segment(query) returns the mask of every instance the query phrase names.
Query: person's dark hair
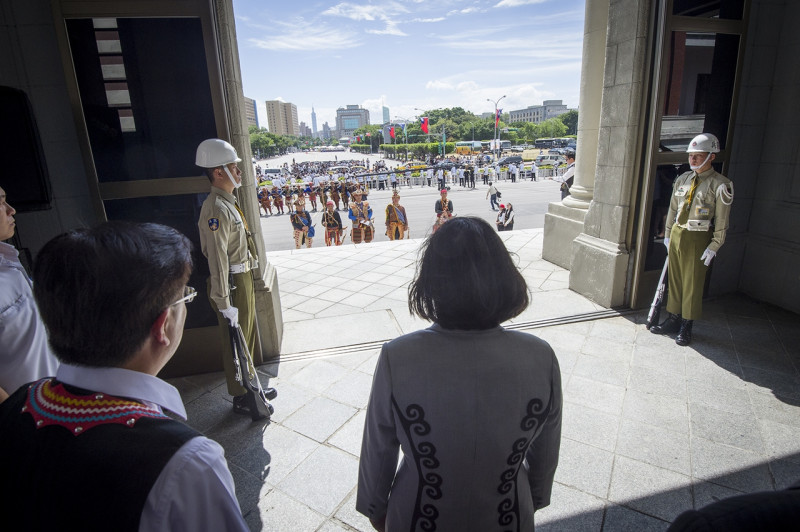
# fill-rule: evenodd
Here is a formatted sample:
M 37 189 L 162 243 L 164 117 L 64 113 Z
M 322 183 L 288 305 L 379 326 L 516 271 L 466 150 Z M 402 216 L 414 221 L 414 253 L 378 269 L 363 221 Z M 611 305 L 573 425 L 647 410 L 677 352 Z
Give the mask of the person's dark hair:
M 214 173 L 218 169 L 223 171 L 224 173 L 224 165 L 221 165 L 216 167 L 210 168 L 204 168 L 204 171 L 209 181 L 209 182 L 213 184 L 215 180 Z
M 60 361 L 77 365 L 99 367 L 117 367 L 127 361 L 142 345 L 158 315 L 179 297 L 192 269 L 191 242 L 181 233 L 170 227 L 150 223 L 142 224 L 118 221 L 104 223 L 92 228 L 74 230 L 56 237 L 47 243 L 38 255 L 33 272 L 33 291 L 54 352 Z
M 420 252 L 421 256 L 415 276 L 409 287 L 409 309 L 411 313 L 450 329 L 474 330 L 492 328 L 524 311 L 530 302 L 527 284 L 515 265 L 502 240 L 487 222 L 478 217 L 453 217 L 426 240 Z

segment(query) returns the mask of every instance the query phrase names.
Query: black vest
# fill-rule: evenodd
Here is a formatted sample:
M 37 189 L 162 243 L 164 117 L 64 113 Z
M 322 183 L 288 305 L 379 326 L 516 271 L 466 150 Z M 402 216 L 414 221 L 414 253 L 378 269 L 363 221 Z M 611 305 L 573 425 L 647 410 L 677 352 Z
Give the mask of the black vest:
M 151 489 L 165 465 L 183 444 L 200 434 L 183 423 L 169 419 L 140 418 L 132 428 L 121 424 L 105 424 L 91 428 L 76 436 L 63 426 L 44 426 L 38 429 L 31 414 L 23 411 L 29 391 L 28 386 L 23 386 L 0 406 L 0 488 L 2 507 L 0 513 L 8 523 L 18 522 L 24 530 L 116 530 L 138 530 L 142 510 Z M 91 398 L 96 394 L 70 387 L 70 393 Z

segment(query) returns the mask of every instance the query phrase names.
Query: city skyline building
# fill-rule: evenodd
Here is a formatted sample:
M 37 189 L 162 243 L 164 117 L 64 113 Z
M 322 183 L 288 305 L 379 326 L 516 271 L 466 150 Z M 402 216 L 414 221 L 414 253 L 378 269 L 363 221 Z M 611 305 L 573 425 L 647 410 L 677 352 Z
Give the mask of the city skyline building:
M 248 126 L 252 125 L 258 127 L 259 127 L 256 100 L 244 96 L 244 103 L 246 118 Z
M 369 111 L 363 108 L 359 105 L 348 105 L 344 107 L 337 108 L 336 123 L 336 137 L 350 137 L 356 129 L 370 124 Z
M 315 139 L 318 135 L 317 122 L 316 114 L 312 103 L 311 119 L 312 121 L 312 135 Z
M 284 102 L 280 100 L 271 100 L 266 102 L 268 124 L 268 128 L 271 133 L 282 135 L 288 135 L 299 136 L 299 125 L 296 105 L 289 102 Z
M 509 111 L 509 122 L 525 122 L 540 123 L 548 119 L 556 117 L 569 111 L 568 107 L 564 104 L 562 100 L 544 100 L 542 105 L 529 106 L 523 109 Z
M 311 129 L 305 122 L 301 121 L 299 125 L 299 136 L 303 136 L 310 137 L 312 136 L 312 131 Z
M 327 121 L 323 123 L 322 132 L 321 132 L 323 140 L 324 139 L 330 139 L 331 137 L 331 129 Z
M 386 106 L 382 106 L 383 124 L 390 122 L 390 111 L 388 107 Z

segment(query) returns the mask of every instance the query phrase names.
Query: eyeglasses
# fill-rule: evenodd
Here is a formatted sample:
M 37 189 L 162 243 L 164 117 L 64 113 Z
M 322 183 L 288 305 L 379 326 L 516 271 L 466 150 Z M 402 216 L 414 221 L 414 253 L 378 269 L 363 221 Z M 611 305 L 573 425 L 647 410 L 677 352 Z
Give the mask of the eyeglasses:
M 187 304 L 193 301 L 197 295 L 196 289 L 187 285 L 184 288 L 183 293 L 183 297 L 174 302 L 169 305 L 172 306 L 179 304 L 183 302 L 187 303 Z

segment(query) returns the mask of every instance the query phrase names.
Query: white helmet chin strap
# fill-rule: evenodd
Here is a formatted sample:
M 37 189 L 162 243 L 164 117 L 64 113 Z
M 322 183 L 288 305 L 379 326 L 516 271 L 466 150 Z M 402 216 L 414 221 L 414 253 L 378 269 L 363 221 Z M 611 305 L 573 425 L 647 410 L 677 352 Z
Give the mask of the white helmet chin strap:
M 698 165 L 691 165 L 690 163 L 690 169 L 694 171 L 696 171 L 705 166 L 707 162 L 708 162 L 712 154 L 710 151 L 702 164 Z M 227 168 L 226 166 L 226 170 L 227 172 Z
M 223 165 L 223 168 L 225 172 L 234 186 L 234 189 L 237 189 L 241 187 L 241 182 L 237 182 L 236 180 L 231 173 L 228 168 L 227 165 Z

